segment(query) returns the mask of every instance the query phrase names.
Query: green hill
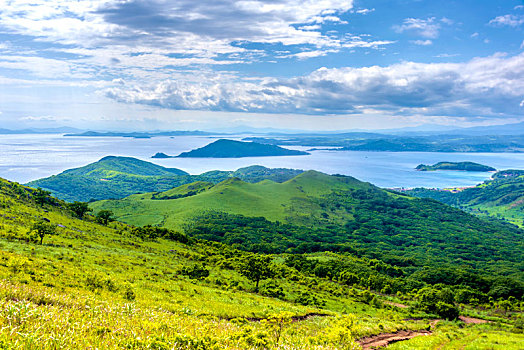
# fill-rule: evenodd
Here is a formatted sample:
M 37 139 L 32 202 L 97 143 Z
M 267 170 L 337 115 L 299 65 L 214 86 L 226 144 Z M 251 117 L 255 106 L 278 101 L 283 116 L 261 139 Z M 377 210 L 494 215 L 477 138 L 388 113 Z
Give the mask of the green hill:
M 401 330 L 432 330 L 433 334 L 413 340 L 415 349 L 441 345 L 451 349 L 461 348 L 466 339 L 474 345 L 481 338 L 485 348 L 518 349 L 524 338 L 517 333 L 521 328 L 514 318 L 518 313 L 518 302 L 510 298 L 493 301 L 501 293 L 500 286 L 513 293 L 512 284 L 500 276 L 482 276 L 473 274 L 463 267 L 439 271 L 448 281 L 447 285 L 435 284 L 435 275 L 423 269 L 413 273 L 408 267 L 344 253 L 332 253 L 265 255 L 248 253 L 220 243 L 191 239 L 180 232 L 153 227 L 137 228 L 113 221 L 107 225 L 98 224 L 93 216 L 75 217 L 68 204 L 33 189 L 0 179 L 0 346 L 9 349 L 87 349 L 280 349 L 359 349 L 358 340 L 364 337 Z M 325 193 L 325 189 L 309 188 L 330 182 L 334 188 L 350 187 L 360 190 L 370 187 L 350 178 L 327 178 L 319 173 L 307 173 L 282 186 L 299 187 L 311 196 Z M 467 315 L 491 319 L 497 323 L 481 325 L 442 321 L 437 328 L 429 326 L 435 317 L 456 317 L 458 302 Z M 255 265 L 266 271 L 258 289 L 246 269 Z M 35 235 L 38 224 L 53 228 L 40 245 Z M 234 178 L 216 187 L 249 187 Z M 182 188 L 179 192 L 205 189 L 209 184 L 200 183 Z M 209 190 L 176 200 L 184 200 L 206 194 Z M 450 279 L 462 270 L 460 284 Z M 276 185 L 265 180 L 259 186 Z M 403 344 L 410 348 L 411 340 Z
M 184 152 L 176 157 L 213 158 L 229 158 L 252 157 L 275 156 L 286 156 L 307 155 L 307 152 L 287 149 L 279 146 L 252 142 L 246 142 L 224 139 L 219 139 L 205 146 L 188 152 Z
M 474 216 L 432 200 L 420 199 L 395 194 L 346 176 L 331 176 L 309 170 L 281 184 L 268 181 L 251 184 L 232 178 L 190 196 L 182 196 L 176 199 L 157 200 L 163 193 L 153 193 L 134 195 L 118 201 L 103 201 L 92 203 L 94 210 L 108 209 L 113 211 L 119 220 L 136 225 L 155 225 L 175 229 L 183 229 L 189 235 L 230 244 L 237 248 L 258 252 L 281 252 L 304 253 L 319 251 L 344 251 L 409 267 L 417 270 L 424 266 L 442 267 L 465 266 L 491 273 L 503 271 L 507 275 L 518 276 L 521 280 L 524 267 L 521 253 L 523 248 L 522 231 L 510 225 L 486 222 Z
M 431 198 L 439 201 L 482 216 L 490 216 L 498 218 L 503 218 L 524 228 L 524 170 L 505 170 L 495 173 L 491 179 L 472 188 L 463 189 L 456 191 L 444 190 L 414 189 L 406 192 L 409 194 L 418 197 Z
M 465 171 L 482 172 L 496 171 L 495 168 L 477 163 L 471 162 L 440 162 L 433 165 L 427 165 L 421 164 L 416 167 L 416 170 L 423 171 L 451 170 Z
M 285 181 L 302 172 L 301 170 L 285 169 L 270 169 L 260 166 L 253 166 L 239 169 L 235 171 L 212 171 L 198 175 L 190 175 L 182 170 L 166 168 L 152 163 L 128 157 L 119 157 L 109 156 L 83 167 L 67 170 L 60 174 L 30 182 L 27 186 L 38 187 L 50 191 L 58 198 L 69 201 L 84 201 L 123 198 L 132 194 L 156 191 L 164 191 L 180 185 L 191 183 L 195 181 L 206 181 L 217 183 L 231 177 L 235 176 L 249 182 L 256 182 L 266 179 L 281 182 Z

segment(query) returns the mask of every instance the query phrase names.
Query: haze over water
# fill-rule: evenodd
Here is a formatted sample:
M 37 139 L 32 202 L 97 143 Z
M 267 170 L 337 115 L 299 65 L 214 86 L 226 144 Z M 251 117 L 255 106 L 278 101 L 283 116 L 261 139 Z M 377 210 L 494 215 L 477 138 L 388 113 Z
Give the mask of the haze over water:
M 350 151 L 313 151 L 310 155 L 302 156 L 241 158 L 190 158 L 150 159 L 157 152 L 163 152 L 170 155 L 177 155 L 182 152 L 203 146 L 213 141 L 214 137 L 191 136 L 169 137 L 156 137 L 149 139 L 139 139 L 116 137 L 67 137 L 57 134 L 20 134 L 18 135 L 0 135 L 0 177 L 22 183 L 56 174 L 68 169 L 86 165 L 109 155 L 134 157 L 167 167 L 178 168 L 193 174 L 198 174 L 211 170 L 232 170 L 251 165 L 261 165 L 274 168 L 278 167 L 320 171 L 325 173 L 349 175 L 363 181 L 367 181 L 381 187 L 419 187 L 438 188 L 472 186 L 489 178 L 491 173 L 451 171 L 420 172 L 413 169 L 420 163 L 431 164 L 441 161 L 472 161 L 502 169 L 524 169 L 524 153 L 441 153 L 419 152 L 372 152 Z M 231 139 L 240 139 L 249 135 L 239 135 Z M 309 147 L 288 147 L 305 150 Z

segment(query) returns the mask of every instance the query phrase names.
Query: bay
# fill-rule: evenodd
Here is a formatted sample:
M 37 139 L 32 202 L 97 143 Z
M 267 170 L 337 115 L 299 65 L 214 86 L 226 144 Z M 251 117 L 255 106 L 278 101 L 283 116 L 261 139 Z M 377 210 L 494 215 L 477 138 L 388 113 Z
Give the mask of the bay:
M 380 187 L 393 188 L 407 188 L 418 187 L 439 188 L 472 186 L 482 182 L 490 177 L 491 173 L 452 171 L 418 172 L 414 169 L 419 163 L 432 164 L 441 161 L 471 161 L 495 167 L 500 170 L 505 169 L 524 169 L 524 153 L 461 153 L 330 151 L 320 150 L 304 156 L 239 158 L 186 158 L 150 159 L 152 155 L 158 152 L 174 155 L 206 145 L 220 136 L 197 136 L 157 137 L 146 139 L 138 139 L 118 137 L 65 137 L 60 134 L 20 134 L 18 135 L 0 135 L 0 177 L 22 183 L 56 174 L 68 169 L 86 165 L 109 155 L 134 157 L 168 167 L 178 168 L 193 174 L 198 174 L 211 170 L 235 170 L 244 166 L 257 165 L 319 171 L 331 174 L 340 174 L 353 176 L 360 180 L 370 182 Z M 249 135 L 235 135 L 232 139 L 240 139 Z M 305 150 L 309 147 L 288 147 L 295 149 Z

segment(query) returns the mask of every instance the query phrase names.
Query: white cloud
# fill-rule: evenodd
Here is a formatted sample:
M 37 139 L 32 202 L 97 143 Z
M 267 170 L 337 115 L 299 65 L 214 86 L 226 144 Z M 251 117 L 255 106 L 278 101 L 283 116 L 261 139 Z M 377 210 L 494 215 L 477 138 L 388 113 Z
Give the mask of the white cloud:
M 437 38 L 439 36 L 440 24 L 435 21 L 435 17 L 431 17 L 426 19 L 412 18 L 406 18 L 402 25 L 397 25 L 392 28 L 399 33 L 407 32 L 411 32 L 415 34 L 426 38 L 433 39 Z
M 523 24 L 524 24 L 524 16 L 520 15 L 513 15 L 509 14 L 507 15 L 499 16 L 491 20 L 490 20 L 489 24 L 493 26 L 504 26 L 517 27 Z
M 511 57 L 500 55 L 474 59 L 464 63 L 439 63 L 433 64 L 406 62 L 385 67 L 374 66 L 359 68 L 319 69 L 308 75 L 287 79 L 264 78 L 259 81 L 250 82 L 231 77 L 227 79 L 200 77 L 192 82 L 168 80 L 155 84 L 143 85 L 135 82 L 125 86 L 117 85 L 104 91 L 107 96 L 121 102 L 151 105 L 174 109 L 286 113 L 331 114 L 360 113 L 364 110 L 370 110 L 405 113 L 415 112 L 430 115 L 496 116 L 501 113 L 514 114 L 521 113 L 519 104 L 524 94 L 524 54 Z
M 355 13 L 365 15 L 375 11 L 375 8 L 370 9 L 364 8 L 365 9 L 360 9 L 355 11 Z
M 349 11 L 353 6 L 352 1 L 342 0 L 325 0 L 321 1 L 309 0 L 284 0 L 276 2 L 269 2 L 261 0 L 239 1 L 232 2 L 228 0 L 181 0 L 174 2 L 159 0 L 102 1 L 80 0 L 50 1 L 38 2 L 22 0 L 0 0 L 0 25 L 14 33 L 36 37 L 40 40 L 86 48 L 108 48 L 116 45 L 143 46 L 151 48 L 168 48 L 173 53 L 181 53 L 210 58 L 218 54 L 226 54 L 240 51 L 233 42 L 281 43 L 285 45 L 314 45 L 318 47 L 339 46 L 340 40 L 322 35 L 315 23 L 334 22 L 342 22 L 337 15 Z M 301 30 L 295 26 L 303 25 Z
M 420 40 L 410 41 L 413 43 L 417 45 L 424 46 L 428 46 L 433 44 L 434 43 L 430 40 L 429 39 L 425 40 Z

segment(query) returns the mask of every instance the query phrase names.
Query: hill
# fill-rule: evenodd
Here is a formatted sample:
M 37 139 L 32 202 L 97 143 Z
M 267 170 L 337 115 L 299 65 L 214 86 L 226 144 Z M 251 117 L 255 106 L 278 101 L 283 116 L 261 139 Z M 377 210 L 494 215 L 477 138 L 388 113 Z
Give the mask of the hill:
M 191 239 L 179 232 L 153 227 L 136 228 L 117 222 L 101 225 L 91 215 L 75 216 L 68 204 L 39 191 L 0 179 L 0 323 L 0 344 L 5 348 L 31 348 L 37 342 L 39 349 L 129 348 L 140 349 L 305 349 L 355 349 L 371 339 L 365 337 L 404 330 L 416 335 L 419 330 L 424 330 L 424 341 L 414 339 L 414 345 L 423 348 L 437 344 L 453 349 L 461 347 L 464 339 L 483 337 L 481 343 L 515 350 L 524 338 L 508 329 L 519 331 L 519 323 L 512 321 L 519 304 L 510 299 L 490 304 L 487 294 L 478 289 L 482 284 L 443 286 L 424 281 L 428 277 L 423 274 L 409 276 L 409 269 L 376 260 L 335 253 L 268 255 L 247 253 L 219 243 Z M 443 326 L 427 332 L 434 317 L 455 317 L 459 301 L 467 315 L 486 317 L 498 323 L 481 325 L 445 322 Z M 260 288 L 255 287 L 255 276 L 245 271 L 248 266 L 267 266 L 270 272 L 261 277 Z M 42 245 L 35 240 L 35 224 L 51 226 L 54 233 L 45 236 Z M 300 186 L 324 180 L 320 174 L 307 174 L 295 182 Z M 350 178 L 332 183 L 355 185 Z M 480 281 L 493 285 L 499 277 Z
M 416 167 L 416 170 L 423 171 L 451 170 L 465 171 L 482 172 L 496 171 L 495 168 L 477 163 L 471 162 L 439 162 L 433 165 L 427 165 L 421 164 Z
M 33 181 L 27 184 L 28 186 L 37 187 L 50 191 L 58 198 L 69 201 L 84 201 L 108 199 L 120 199 L 132 194 L 156 191 L 164 191 L 180 185 L 186 184 L 196 181 L 208 181 L 216 183 L 234 176 L 249 182 L 256 182 L 267 179 L 279 182 L 285 181 L 302 172 L 301 170 L 285 169 L 270 169 L 260 166 L 253 166 L 239 169 L 235 171 L 212 171 L 197 175 L 191 175 L 181 170 L 167 168 L 148 162 L 128 157 L 121 157 L 107 156 L 97 162 L 89 164 L 83 167 L 67 170 L 60 174 L 46 178 Z
M 257 252 L 304 253 L 320 251 L 343 251 L 408 267 L 416 272 L 424 266 L 432 266 L 436 271 L 441 267 L 468 266 L 477 272 L 489 274 L 504 271 L 505 275 L 521 278 L 524 267 L 522 262 L 523 232 L 513 226 L 487 222 L 464 212 L 431 200 L 408 197 L 386 191 L 350 177 L 340 176 L 331 176 L 309 170 L 281 184 L 268 181 L 252 184 L 233 178 L 193 194 L 172 199 L 160 193 L 134 195 L 118 201 L 102 201 L 91 204 L 95 210 L 111 209 L 120 220 L 135 225 L 155 225 L 175 229 L 182 229 L 191 236 L 227 243 L 237 248 Z
M 308 153 L 303 151 L 291 150 L 274 145 L 264 144 L 253 142 L 246 142 L 224 139 L 219 139 L 205 146 L 188 152 L 184 152 L 176 157 L 215 158 L 229 158 L 252 157 L 275 156 L 286 156 L 307 155 Z
M 408 194 L 419 197 L 428 198 L 432 198 L 439 201 L 482 216 L 490 216 L 498 218 L 503 218 L 524 228 L 524 170 L 503 170 L 494 174 L 491 179 L 472 188 L 467 188 L 453 191 L 447 190 L 438 190 L 424 189 L 420 188 L 407 191 Z
M 122 198 L 130 194 L 166 189 L 189 182 L 189 174 L 181 170 L 165 168 L 151 163 L 128 157 L 119 157 L 109 156 L 83 167 L 67 170 L 57 175 L 33 181 L 26 185 L 36 187 L 51 191 L 58 198 L 70 201 L 78 200 L 83 201 L 111 198 Z

